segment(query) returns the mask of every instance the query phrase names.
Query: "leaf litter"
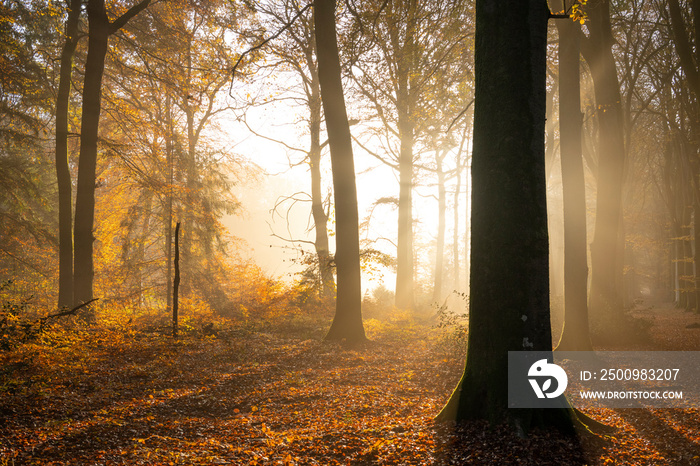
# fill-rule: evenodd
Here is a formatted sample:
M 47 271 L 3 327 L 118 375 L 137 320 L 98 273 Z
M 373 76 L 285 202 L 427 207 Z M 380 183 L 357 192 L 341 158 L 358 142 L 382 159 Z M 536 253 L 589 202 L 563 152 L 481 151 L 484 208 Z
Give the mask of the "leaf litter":
M 85 465 L 155 465 L 202 464 L 261 465 L 344 465 L 505 464 L 522 465 L 601 464 L 657 465 L 700 464 L 700 414 L 696 409 L 678 410 L 588 410 L 587 415 L 617 429 L 611 437 L 570 437 L 554 431 L 535 431 L 520 439 L 507 425 L 489 426 L 483 422 L 436 425 L 433 420 L 460 378 L 464 358 L 444 343 L 445 331 L 414 324 L 408 328 L 374 329 L 370 343 L 355 349 L 300 336 L 285 336 L 279 332 L 259 333 L 232 328 L 213 337 L 189 336 L 175 343 L 161 334 L 132 332 L 127 335 L 108 329 L 83 333 L 69 344 L 30 343 L 0 355 L 0 464 Z M 672 333 L 658 330 L 666 349 Z

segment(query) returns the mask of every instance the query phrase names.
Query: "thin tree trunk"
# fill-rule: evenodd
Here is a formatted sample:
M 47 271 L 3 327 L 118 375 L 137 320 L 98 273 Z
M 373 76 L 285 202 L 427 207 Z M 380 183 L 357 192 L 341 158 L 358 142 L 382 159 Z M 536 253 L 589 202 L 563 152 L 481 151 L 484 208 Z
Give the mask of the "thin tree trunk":
M 146 249 L 145 245 L 149 237 L 149 227 L 151 216 L 151 212 L 153 193 L 150 191 L 146 190 L 144 194 L 145 198 L 144 202 L 143 215 L 140 231 L 138 233 L 139 236 L 138 241 L 136 265 L 136 271 L 138 275 L 138 305 L 143 307 L 146 303 L 144 297 L 145 283 L 144 271 L 146 259 Z
M 311 97 L 309 102 L 310 118 L 309 124 L 310 136 L 309 162 L 311 182 L 312 214 L 315 232 L 315 240 L 314 244 L 317 256 L 321 283 L 320 296 L 325 297 L 333 296 L 335 290 L 335 283 L 329 249 L 327 226 L 328 219 L 323 206 L 323 199 L 321 187 L 321 172 L 320 168 L 321 152 L 320 132 L 321 126 L 321 113 L 322 107 L 317 69 L 313 69 L 313 61 L 310 56 L 307 60 L 311 76 Z
M 453 281 L 453 287 L 455 292 L 460 292 L 460 269 L 459 246 L 459 205 L 459 198 L 461 190 L 461 176 L 462 170 L 460 157 L 462 152 L 460 147 L 456 159 L 456 181 L 455 192 L 453 198 L 453 221 L 454 225 L 452 241 L 453 241 L 453 258 L 454 262 Z
M 330 148 L 333 180 L 336 218 L 336 250 L 335 259 L 337 271 L 337 292 L 335 317 L 326 336 L 326 340 L 345 340 L 349 342 L 360 342 L 366 339 L 362 321 L 361 308 L 361 279 L 359 255 L 359 225 L 352 142 L 343 93 L 340 62 L 338 52 L 335 21 L 335 0 L 314 0 L 314 19 L 320 88 Z
M 564 327 L 557 349 L 568 351 L 592 351 L 589 332 L 587 298 L 587 282 L 588 278 L 585 185 L 582 152 L 582 116 L 580 104 L 580 25 L 572 21 L 559 21 L 557 25 L 559 33 L 559 84 L 561 166 L 563 193 L 564 231 Z
M 413 309 L 415 304 L 414 287 L 413 217 L 412 213 L 413 169 L 413 152 L 415 123 L 413 113 L 415 102 L 412 86 L 415 67 L 414 59 L 415 53 L 415 22 L 416 0 L 409 0 L 408 15 L 406 30 L 405 43 L 399 45 L 397 38 L 393 39 L 395 51 L 401 49 L 401 54 L 397 67 L 397 97 L 398 129 L 400 141 L 399 160 L 399 190 L 398 213 L 397 266 L 395 296 L 395 306 L 400 309 Z
M 166 98 L 166 102 L 167 134 L 165 139 L 166 147 L 166 153 L 168 168 L 168 184 L 166 204 L 163 221 L 165 226 L 165 240 L 166 270 L 166 313 L 170 314 L 172 307 L 172 296 L 173 290 L 172 273 L 172 244 L 173 230 L 172 226 L 173 216 L 173 193 L 174 171 L 173 142 L 173 128 L 171 102 L 169 93 Z
M 81 0 L 70 0 L 65 28 L 66 41 L 61 52 L 59 83 L 56 101 L 56 135 L 55 158 L 57 181 L 58 199 L 59 235 L 59 282 L 58 307 L 73 307 L 73 272 L 72 187 L 68 156 L 68 120 L 71 80 L 74 54 L 79 40 L 78 29 L 81 10 Z
M 444 261 L 444 253 L 446 221 L 446 201 L 445 174 L 443 170 L 443 161 L 447 152 L 440 153 L 438 149 L 436 152 L 436 158 L 438 181 L 438 226 L 436 250 L 436 256 L 434 278 L 433 301 L 438 302 L 442 299 Z
M 180 269 L 179 242 L 180 222 L 177 222 L 175 230 L 174 274 L 173 286 L 172 311 L 172 332 L 173 338 L 177 339 L 178 335 L 179 301 Z

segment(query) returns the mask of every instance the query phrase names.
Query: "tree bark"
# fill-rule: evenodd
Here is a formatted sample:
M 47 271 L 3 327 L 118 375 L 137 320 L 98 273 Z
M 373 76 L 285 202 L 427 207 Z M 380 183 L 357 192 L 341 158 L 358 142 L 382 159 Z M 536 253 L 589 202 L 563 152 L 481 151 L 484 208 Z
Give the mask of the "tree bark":
M 395 306 L 400 309 L 413 309 L 415 304 L 414 299 L 414 269 L 413 236 L 412 196 L 413 186 L 413 152 L 415 123 L 413 113 L 416 100 L 411 88 L 413 74 L 415 70 L 414 56 L 415 36 L 415 15 L 416 5 L 415 0 L 409 0 L 405 42 L 401 48 L 398 37 L 393 38 L 395 51 L 401 49 L 401 55 L 397 64 L 397 96 L 396 103 L 398 115 L 398 129 L 400 141 L 399 158 L 399 190 L 398 213 L 397 266 L 395 296 Z
M 352 142 L 343 93 L 335 23 L 335 0 L 314 0 L 314 23 L 318 61 L 318 70 L 322 101 L 329 141 L 333 179 L 336 220 L 336 251 L 335 258 L 337 273 L 337 292 L 335 317 L 325 338 L 329 340 L 344 340 L 354 343 L 366 340 L 362 321 L 361 308 L 361 278 L 359 254 L 359 225 Z
M 307 63 L 311 77 L 310 85 L 311 89 L 311 97 L 309 101 L 310 118 L 309 123 L 310 137 L 309 162 L 311 181 L 312 215 L 314 221 L 315 239 L 314 244 L 317 256 L 321 285 L 320 293 L 321 297 L 328 297 L 333 296 L 335 289 L 335 283 L 331 261 L 327 228 L 328 218 L 323 206 L 323 198 L 321 189 L 321 172 L 320 168 L 321 152 L 320 132 L 321 126 L 321 114 L 322 106 L 317 71 L 314 67 L 313 59 L 309 55 Z
M 596 216 L 594 236 L 591 246 L 591 285 L 589 301 L 589 308 L 596 333 L 609 334 L 619 329 L 623 308 L 622 279 L 622 253 L 618 247 L 618 236 L 621 230 L 622 214 L 622 190 L 624 178 L 625 156 L 624 136 L 620 89 L 612 46 L 614 41 L 610 23 L 609 0 L 597 0 L 589 2 L 588 17 L 589 38 L 582 39 L 581 51 L 591 71 L 597 110 L 598 132 L 598 158 Z
M 73 306 L 73 274 L 72 185 L 68 157 L 68 119 L 73 58 L 79 40 L 78 29 L 81 10 L 81 0 L 70 0 L 68 7 L 68 15 L 65 28 L 66 40 L 61 53 L 59 82 L 56 100 L 56 134 L 55 159 L 58 195 L 59 239 L 59 281 L 58 308 Z
M 180 274 L 180 265 L 179 242 L 180 222 L 177 222 L 174 235 L 175 237 L 174 260 L 174 270 L 173 291 L 172 304 L 172 334 L 175 339 L 178 337 L 179 323 L 178 324 L 179 314 L 179 296 Z
M 700 0 L 692 0 L 692 19 L 694 32 L 692 39 L 688 39 L 681 9 L 678 0 L 669 0 L 668 2 L 675 48 L 680 60 L 681 66 L 685 75 L 688 87 L 695 97 L 696 109 L 696 114 L 700 116 Z M 694 268 L 692 272 L 693 280 L 695 308 L 696 312 L 700 312 L 700 192 L 700 162 L 697 157 L 697 153 L 700 147 L 700 121 L 696 118 L 690 118 L 691 130 L 693 134 L 695 157 L 689 157 L 691 172 L 690 176 L 693 189 L 692 202 L 694 215 L 693 220 L 693 239 L 694 249 L 693 256 Z
M 443 168 L 443 162 L 446 155 L 444 151 L 441 154 L 439 150 L 436 153 L 436 160 L 438 180 L 438 228 L 436 244 L 436 256 L 434 278 L 433 301 L 438 302 L 442 299 L 444 259 L 446 220 L 446 199 L 445 176 Z
M 74 304 L 79 305 L 93 298 L 94 267 L 93 262 L 93 243 L 95 239 L 93 235 L 98 134 L 101 105 L 101 90 L 105 58 L 108 47 L 109 23 L 103 4 L 99 1 L 90 1 L 87 8 L 89 21 L 88 49 L 84 77 L 79 164 L 76 197 L 76 205 L 74 235 Z
M 74 271 L 73 294 L 74 304 L 78 305 L 93 299 L 94 268 L 93 263 L 93 235 L 98 134 L 101 105 L 101 88 L 109 36 L 125 25 L 130 19 L 148 6 L 151 0 L 142 0 L 113 22 L 108 21 L 104 0 L 88 0 L 87 9 L 89 25 L 88 46 L 84 78 L 79 161 L 74 232 Z
M 568 351 L 591 351 L 592 347 L 589 332 L 587 297 L 587 285 L 588 277 L 585 184 L 581 142 L 582 116 L 580 104 L 580 25 L 570 20 L 557 21 L 559 36 L 559 114 L 564 223 L 564 327 L 557 349 Z
M 525 430 L 534 425 L 572 427 L 567 411 L 556 409 L 534 409 L 509 410 L 507 400 L 508 374 L 508 351 L 536 350 L 549 352 L 552 348 L 549 307 L 548 272 L 549 262 L 544 145 L 545 115 L 545 82 L 548 9 L 545 0 L 522 1 L 518 8 L 503 8 L 503 4 L 494 0 L 477 0 L 475 49 L 476 85 L 472 171 L 472 238 L 470 295 L 469 334 L 466 366 L 461 380 L 438 419 L 486 419 L 495 424 L 509 418 Z

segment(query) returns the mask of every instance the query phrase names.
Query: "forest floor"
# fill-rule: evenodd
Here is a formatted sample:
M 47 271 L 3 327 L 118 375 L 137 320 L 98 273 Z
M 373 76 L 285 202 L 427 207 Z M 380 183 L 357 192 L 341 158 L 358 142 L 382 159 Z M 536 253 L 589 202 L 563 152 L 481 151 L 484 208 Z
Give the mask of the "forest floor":
M 188 332 L 175 344 L 165 333 L 130 323 L 60 332 L 0 353 L 0 465 L 49 464 L 113 465 L 118 464 L 349 465 L 492 464 L 547 465 L 603 464 L 657 465 L 700 464 L 700 413 L 697 409 L 681 410 L 662 409 L 592 410 L 588 415 L 617 429 L 608 437 L 571 438 L 556 432 L 531 432 L 527 438 L 516 437 L 508 427 L 475 422 L 457 426 L 432 422 L 461 375 L 460 341 L 454 329 L 436 329 L 433 322 L 420 322 L 402 316 L 366 322 L 370 343 L 356 350 L 322 342 L 323 329 L 318 326 L 276 328 L 220 327 L 216 335 L 205 337 L 198 332 Z M 650 321 L 654 343 L 643 349 L 700 350 L 700 329 L 685 327 L 700 321 L 700 315 L 664 308 L 640 311 L 634 316 Z

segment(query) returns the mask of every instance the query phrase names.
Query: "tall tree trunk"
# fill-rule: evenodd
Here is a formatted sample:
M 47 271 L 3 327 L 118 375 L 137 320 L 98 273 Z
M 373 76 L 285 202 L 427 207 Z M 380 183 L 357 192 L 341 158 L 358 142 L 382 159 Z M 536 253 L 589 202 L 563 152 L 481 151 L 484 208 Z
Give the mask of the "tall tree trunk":
M 343 93 L 340 62 L 338 52 L 335 21 L 335 0 L 314 0 L 314 23 L 318 62 L 318 70 L 321 94 L 330 148 L 336 218 L 336 250 L 335 259 L 337 271 L 337 292 L 335 317 L 326 336 L 326 340 L 345 340 L 349 342 L 358 342 L 366 339 L 362 321 L 361 308 L 361 277 L 359 255 L 359 225 L 352 142 Z
M 696 194 L 693 200 L 693 225 L 692 229 L 693 249 L 693 270 L 695 294 L 694 298 L 695 302 L 695 312 L 700 314 L 700 234 L 700 194 L 696 189 Z
M 175 339 L 178 337 L 179 323 L 178 321 L 179 317 L 179 296 L 180 274 L 180 265 L 179 242 L 180 235 L 179 235 L 181 223 L 177 221 L 175 232 L 174 272 L 172 306 L 172 334 Z
M 329 249 L 327 226 L 328 218 L 324 210 L 321 183 L 321 172 L 320 168 L 321 152 L 320 132 L 321 126 L 321 114 L 322 106 L 317 71 L 314 67 L 313 60 L 310 56 L 307 60 L 311 77 L 311 97 L 309 102 L 310 118 L 309 123 L 310 137 L 309 162 L 311 181 L 312 215 L 314 223 L 315 235 L 314 245 L 317 257 L 321 282 L 320 296 L 325 297 L 333 296 L 335 290 L 335 283 Z
M 467 134 L 470 129 L 471 124 L 465 124 L 456 158 L 456 186 L 453 200 L 454 204 L 453 220 L 454 224 L 453 237 L 454 275 L 453 287 L 455 292 L 459 292 L 463 288 L 460 277 L 459 238 L 459 219 L 460 205 L 459 198 L 462 191 L 461 185 L 462 177 L 462 172 L 465 172 L 467 193 L 468 191 L 468 172 L 469 154 L 465 152 L 463 166 L 461 160 L 461 156 L 464 151 L 465 145 L 467 141 Z M 465 251 L 465 264 L 468 268 L 467 256 Z M 463 211 L 467 211 L 467 203 Z M 463 244 L 467 244 L 466 236 Z
M 454 266 L 453 277 L 453 287 L 455 292 L 459 292 L 461 287 L 460 284 L 460 269 L 459 246 L 459 213 L 460 207 L 459 198 L 461 190 L 461 178 L 462 170 L 460 157 L 462 151 L 461 145 L 456 158 L 456 184 L 453 199 L 453 221 L 454 225 L 452 242 Z
M 136 272 L 138 275 L 138 305 L 142 306 L 146 305 L 144 294 L 146 287 L 144 282 L 146 274 L 144 272 L 146 260 L 146 243 L 149 237 L 149 228 L 151 217 L 151 212 L 153 193 L 150 191 L 146 190 L 144 194 L 142 220 L 140 230 L 138 233 L 138 240 L 136 264 Z
M 166 103 L 167 133 L 165 139 L 167 164 L 168 166 L 167 195 L 163 221 L 165 228 L 165 253 L 167 265 L 166 266 L 166 313 L 170 314 L 172 307 L 173 284 L 172 277 L 172 245 L 173 229 L 172 225 L 173 219 L 173 193 L 174 171 L 174 150 L 173 146 L 174 140 L 171 101 L 169 93 L 166 97 Z
M 566 20 L 557 22 L 559 34 L 559 101 L 560 109 L 559 113 L 564 222 L 564 327 L 557 349 L 568 351 L 592 351 L 589 332 L 587 298 L 587 283 L 588 279 L 585 186 L 581 139 L 582 123 L 582 116 L 580 104 L 580 25 L 572 21 Z
M 395 297 L 395 306 L 400 309 L 413 309 L 415 304 L 414 287 L 413 219 L 412 211 L 413 171 L 413 152 L 415 123 L 414 116 L 415 99 L 413 85 L 415 69 L 415 28 L 416 0 L 409 0 L 405 42 L 399 46 L 400 41 L 393 37 L 395 51 L 401 49 L 401 53 L 397 65 L 397 98 L 396 102 L 398 117 L 398 128 L 400 143 L 399 158 L 398 162 L 399 168 L 398 232 L 397 245 L 397 265 Z
M 400 309 L 414 309 L 414 288 L 413 277 L 414 271 L 413 238 L 412 196 L 413 184 L 413 127 L 407 122 L 401 123 L 402 118 L 400 113 L 399 120 L 399 127 L 403 127 L 401 138 L 401 144 L 399 160 L 399 185 L 398 220 L 397 265 L 395 297 L 395 306 Z
M 78 29 L 81 10 L 81 0 L 70 0 L 68 7 L 68 15 L 65 27 L 66 40 L 61 53 L 59 81 L 56 103 L 56 134 L 55 159 L 57 180 L 58 198 L 59 233 L 59 282 L 58 307 L 73 307 L 73 273 L 72 186 L 68 158 L 68 119 L 73 58 L 79 40 Z
M 148 6 L 151 0 L 143 0 L 132 7 L 115 21 L 110 23 L 106 12 L 104 0 L 89 0 L 87 6 L 88 19 L 89 23 L 88 46 L 84 77 L 79 161 L 74 232 L 74 271 L 73 296 L 75 306 L 92 300 L 94 275 L 93 258 L 93 234 L 98 133 L 101 107 L 101 87 L 109 36 L 121 28 L 134 16 Z
M 691 16 L 693 25 L 689 29 L 694 32 L 689 39 L 678 0 L 669 0 L 668 2 L 675 47 L 685 76 L 688 87 L 695 98 L 695 118 L 690 118 L 694 142 L 693 147 L 695 154 L 689 158 L 691 171 L 691 181 L 693 188 L 692 202 L 694 214 L 693 227 L 694 233 L 693 237 L 694 247 L 693 258 L 694 262 L 693 277 L 693 283 L 695 290 L 694 302 L 696 312 L 700 312 L 700 242 L 700 229 L 698 225 L 700 217 L 700 162 L 696 154 L 700 148 L 700 0 L 692 0 L 692 12 Z
M 544 145 L 545 107 L 545 82 L 548 8 L 545 0 L 522 1 L 517 8 L 505 8 L 497 0 L 476 0 L 475 66 L 476 74 L 473 160 L 472 221 L 471 284 L 470 289 L 469 335 L 466 366 L 461 380 L 438 419 L 486 419 L 496 424 L 509 417 L 525 430 L 534 425 L 572 427 L 566 411 L 557 409 L 508 409 L 508 351 L 552 351 L 549 307 L 548 244 Z
M 98 133 L 101 104 L 101 89 L 105 58 L 108 46 L 109 30 L 109 22 L 103 5 L 98 1 L 90 1 L 87 8 L 89 21 L 89 29 L 88 48 L 84 78 L 79 161 L 76 202 L 74 241 L 75 254 L 74 259 L 74 305 L 79 305 L 92 299 L 94 274 L 93 259 L 93 243 L 95 239 L 93 235 Z
M 443 168 L 443 162 L 447 152 L 443 151 L 441 154 L 439 150 L 436 153 L 436 158 L 438 181 L 438 226 L 436 250 L 436 256 L 434 278 L 433 301 L 439 302 L 442 298 L 444 259 L 444 253 L 446 221 L 446 201 L 445 174 Z
M 588 23 L 589 37 L 582 40 L 581 51 L 589 66 L 593 80 L 597 111 L 598 131 L 598 159 L 596 215 L 594 237 L 591 246 L 591 283 L 589 307 L 594 327 L 603 334 L 610 334 L 621 328 L 619 324 L 623 309 L 622 280 L 622 254 L 617 245 L 622 219 L 622 190 L 624 178 L 625 155 L 623 121 L 620 90 L 612 47 L 614 41 L 610 23 L 609 0 L 594 0 L 589 3 L 588 11 L 589 19 Z

